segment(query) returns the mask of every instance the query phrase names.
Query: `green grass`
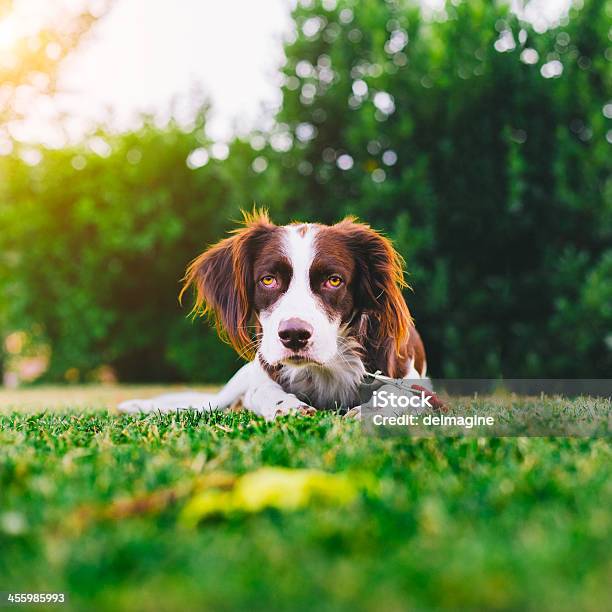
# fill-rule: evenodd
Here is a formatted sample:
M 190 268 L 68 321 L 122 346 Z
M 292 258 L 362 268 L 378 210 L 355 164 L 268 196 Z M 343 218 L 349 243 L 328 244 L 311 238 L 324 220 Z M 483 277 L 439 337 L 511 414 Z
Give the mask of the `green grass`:
M 83 404 L 42 411 L 39 405 L 20 411 L 18 393 L 0 411 L 0 591 L 63 591 L 69 594 L 70 608 L 120 610 L 346 609 L 387 610 L 458 608 L 466 609 L 603 610 L 608 599 L 612 567 L 612 454 L 609 438 L 381 438 L 364 435 L 359 424 L 328 413 L 311 418 L 288 417 L 269 424 L 246 413 L 131 417 L 112 414 Z M 369 479 L 376 484 L 347 506 L 314 504 L 296 511 L 267 510 L 253 514 L 235 513 L 205 520 L 195 530 L 181 524 L 181 511 L 208 476 L 224 472 L 243 474 L 264 466 L 307 467 Z

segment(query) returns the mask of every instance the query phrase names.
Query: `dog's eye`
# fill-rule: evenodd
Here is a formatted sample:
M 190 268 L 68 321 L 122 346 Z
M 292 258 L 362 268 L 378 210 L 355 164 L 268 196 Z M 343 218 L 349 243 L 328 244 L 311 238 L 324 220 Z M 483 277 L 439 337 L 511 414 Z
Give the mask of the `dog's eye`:
M 261 284 L 268 288 L 271 288 L 276 286 L 277 282 L 275 277 L 271 275 L 265 275 L 267 276 L 263 276 L 260 280 Z
M 326 280 L 326 285 L 332 288 L 337 288 L 341 285 L 343 281 L 341 277 L 338 275 L 332 275 Z

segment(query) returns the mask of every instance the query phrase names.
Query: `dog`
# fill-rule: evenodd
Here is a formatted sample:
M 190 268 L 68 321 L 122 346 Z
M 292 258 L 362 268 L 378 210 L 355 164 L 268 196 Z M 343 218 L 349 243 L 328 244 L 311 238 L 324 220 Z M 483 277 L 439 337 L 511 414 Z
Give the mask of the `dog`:
M 180 297 L 190 288 L 195 288 L 194 314 L 212 317 L 221 336 L 249 360 L 217 394 L 187 393 L 170 394 L 147 400 L 136 400 L 120 403 L 119 410 L 127 412 L 224 409 L 238 401 L 247 409 L 269 420 L 293 412 L 312 414 L 315 410 L 335 408 L 351 409 L 359 404 L 359 389 L 366 373 L 378 372 L 393 378 L 425 379 L 427 375 L 425 351 L 402 293 L 405 286 L 403 260 L 387 237 L 351 217 L 330 226 L 314 223 L 293 223 L 280 227 L 271 222 L 266 211 L 254 209 L 252 213 L 245 213 L 242 225 L 227 237 L 205 251 L 188 265 Z

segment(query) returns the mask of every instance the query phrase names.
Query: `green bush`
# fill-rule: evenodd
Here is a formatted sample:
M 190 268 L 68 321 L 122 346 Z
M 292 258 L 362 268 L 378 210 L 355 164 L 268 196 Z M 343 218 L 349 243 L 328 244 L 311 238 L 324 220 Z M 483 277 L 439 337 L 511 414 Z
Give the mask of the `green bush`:
M 3 307 L 8 329 L 22 329 L 39 334 L 38 341 L 49 344 L 53 352 L 47 378 L 61 380 L 68 369 L 77 368 L 84 376 L 102 364 L 112 364 L 123 380 L 155 380 L 211 378 L 220 380 L 238 363 L 231 350 L 223 350 L 204 325 L 195 325 L 186 316 L 190 308 L 180 308 L 177 296 L 186 263 L 208 244 L 217 240 L 228 224 L 228 217 L 239 217 L 239 203 L 233 195 L 230 163 L 211 162 L 206 168 L 190 170 L 184 160 L 198 144 L 200 129 L 190 135 L 172 127 L 162 132 L 147 126 L 137 133 L 109 140 L 113 150 L 109 157 L 101 157 L 84 148 L 45 152 L 41 163 L 31 168 L 13 159 L 4 162 L 1 192 L 0 224 L 9 230 L 1 235 Z
M 609 263 L 612 241 L 612 199 L 610 195 L 610 123 L 602 113 L 610 92 L 610 55 L 605 1 L 591 0 L 579 11 L 573 11 L 567 24 L 538 35 L 499 4 L 481 1 L 448 4 L 437 22 L 425 21 L 416 8 L 406 9 L 404 3 L 365 0 L 346 14 L 347 2 L 340 2 L 336 11 L 321 12 L 318 6 L 298 9 L 294 16 L 299 31 L 312 16 L 321 14 L 323 30 L 313 38 L 301 35 L 287 47 L 283 108 L 278 119 L 293 133 L 311 124 L 317 137 L 275 160 L 288 166 L 286 178 L 295 188 L 286 208 L 299 215 L 331 221 L 343 213 L 353 213 L 388 231 L 406 258 L 414 294 L 407 297 L 426 342 L 434 376 L 607 376 L 612 370 L 610 302 L 606 300 L 612 285 Z M 542 65 L 560 61 L 563 71 L 559 78 L 542 78 Z M 375 98 L 388 94 L 393 102 L 392 112 L 377 112 Z M 503 37 L 513 40 L 514 48 L 501 53 L 494 45 Z M 338 158 L 347 153 L 355 162 L 349 170 L 338 169 Z M 538 58 L 534 65 L 520 61 L 525 48 Z M 384 164 L 385 152 L 397 161 L 393 166 Z M 307 84 L 314 96 L 304 95 Z
M 390 235 L 406 259 L 413 292 L 406 296 L 427 345 L 430 370 L 433 376 L 607 376 L 612 369 L 612 199 L 610 195 L 610 124 L 603 112 L 610 92 L 610 57 L 605 1 L 590 0 L 559 27 L 537 34 L 502 5 L 483 1 L 448 3 L 444 13 L 429 21 L 405 3 L 364 0 L 357 4 L 344 0 L 328 11 L 318 3 L 294 10 L 297 38 L 286 45 L 282 109 L 262 151 L 239 139 L 232 143 L 229 157 L 192 170 L 184 163 L 192 150 L 208 147 L 201 118 L 193 131 L 183 131 L 174 125 L 159 130 L 148 123 L 139 131 L 119 136 L 97 135 L 111 144 L 110 156 L 102 157 L 86 147 L 43 152 L 42 162 L 30 167 L 16 154 L 0 159 L 0 332 L 24 330 L 53 351 L 46 379 L 61 380 L 68 369 L 77 368 L 84 379 L 102 363 L 114 366 L 122 380 L 225 380 L 240 362 L 202 323 L 193 323 L 175 299 L 186 263 L 233 224 L 241 209 L 256 203 L 268 206 L 279 223 L 293 219 L 332 222 L 352 212 Z M 563 72 L 558 78 L 543 78 L 542 66 L 558 68 Z M 513 39 L 514 47 L 502 52 L 499 41 Z

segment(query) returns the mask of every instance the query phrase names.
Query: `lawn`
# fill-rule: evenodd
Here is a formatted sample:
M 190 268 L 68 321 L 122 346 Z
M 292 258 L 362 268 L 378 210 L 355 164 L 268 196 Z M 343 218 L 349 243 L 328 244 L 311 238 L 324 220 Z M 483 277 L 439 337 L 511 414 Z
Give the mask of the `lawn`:
M 377 437 L 363 434 L 359 423 L 328 413 L 309 418 L 289 416 L 270 424 L 247 413 L 128 416 L 106 412 L 105 408 L 142 390 L 95 387 L 0 393 L 0 591 L 67 592 L 70 605 L 60 609 L 149 610 L 234 609 L 338 610 L 472 609 L 603 610 L 609 602 L 612 573 L 612 453 L 609 438 L 441 438 Z M 268 482 L 279 501 L 270 508 L 251 506 L 234 494 L 242 477 L 266 466 L 316 469 L 333 475 L 320 490 L 292 505 L 288 486 L 303 472 L 283 472 L 288 482 Z

